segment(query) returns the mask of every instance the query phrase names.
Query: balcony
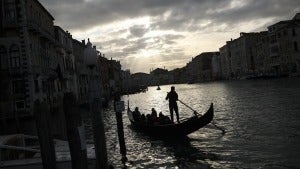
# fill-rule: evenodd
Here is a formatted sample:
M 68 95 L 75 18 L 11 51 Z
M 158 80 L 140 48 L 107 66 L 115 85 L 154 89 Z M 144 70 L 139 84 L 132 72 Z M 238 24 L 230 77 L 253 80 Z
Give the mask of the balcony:
M 41 26 L 41 25 L 33 21 L 30 21 L 29 19 L 28 24 L 28 29 L 33 32 L 38 34 L 42 37 L 46 39 L 55 44 L 55 40 L 53 36 L 54 35 L 52 35 L 44 29 Z

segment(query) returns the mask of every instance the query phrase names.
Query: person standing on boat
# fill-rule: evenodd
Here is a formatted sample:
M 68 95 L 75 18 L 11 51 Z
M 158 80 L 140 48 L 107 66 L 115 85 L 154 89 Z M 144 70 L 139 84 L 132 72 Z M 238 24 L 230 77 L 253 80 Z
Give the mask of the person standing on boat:
M 170 93 L 169 91 L 166 97 L 166 100 L 169 100 L 169 108 L 171 117 L 171 121 L 174 122 L 173 115 L 174 109 L 176 114 L 178 124 L 179 122 L 179 116 L 177 102 L 176 102 L 178 99 L 178 95 L 175 90 L 175 87 L 173 86 L 172 85 L 171 89 Z

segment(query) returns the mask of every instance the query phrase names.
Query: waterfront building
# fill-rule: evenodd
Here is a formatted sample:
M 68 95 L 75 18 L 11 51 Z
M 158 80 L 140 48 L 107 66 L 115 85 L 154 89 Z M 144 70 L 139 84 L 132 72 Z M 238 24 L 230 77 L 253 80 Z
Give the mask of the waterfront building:
M 122 70 L 121 72 L 122 86 L 121 91 L 123 91 L 125 93 L 129 93 L 129 91 L 133 88 L 132 85 L 131 75 L 130 70 Z
M 190 77 L 189 82 L 197 82 L 208 81 L 212 80 L 212 57 L 215 55 L 219 55 L 218 52 L 205 52 L 200 54 L 194 58 L 191 59 L 193 60 L 186 64 L 187 75 Z
M 192 60 L 186 64 L 186 69 L 188 78 L 188 82 L 191 83 L 197 82 L 198 80 L 198 78 L 200 75 L 199 76 L 200 72 L 200 68 L 199 70 L 200 60 L 198 56 L 198 58 L 196 57 L 197 58 L 192 58 Z
M 150 83 L 147 85 L 155 85 L 153 86 L 158 85 L 169 84 L 174 82 L 174 78 L 172 73 L 170 73 L 167 69 L 163 68 L 164 69 L 160 68 L 156 68 L 156 69 L 150 71 L 150 76 L 151 74 L 152 79 Z
M 1 0 L 1 21 L 0 40 L 1 72 L 5 87 L 1 87 L 1 93 L 5 93 L 4 100 L 1 104 L 1 109 L 0 118 L 20 118 L 30 116 L 32 116 L 33 104 L 36 99 L 43 100 L 52 105 L 56 104 L 56 100 L 53 94 L 55 89 L 55 83 L 57 76 L 56 68 L 52 58 L 55 57 L 55 44 L 53 23 L 54 19 L 52 15 L 36 0 L 21 1 L 13 0 Z
M 79 104 L 83 104 L 87 101 L 88 97 L 88 80 L 89 82 L 88 71 L 87 67 L 85 64 L 84 59 L 85 41 L 85 40 L 80 41 L 73 39 L 72 40 L 73 53 L 75 60 L 75 72 L 77 88 L 77 99 Z
M 257 39 L 256 46 L 254 46 L 254 50 L 256 50 L 255 55 L 253 55 L 254 73 L 255 76 L 268 76 L 272 75 L 271 69 L 270 64 L 271 66 L 271 62 L 269 48 L 269 39 L 268 32 L 266 31 L 262 32 L 261 31 L 261 36 Z
M 229 43 L 231 42 L 227 41 L 226 44 L 219 49 L 220 55 L 220 60 L 221 74 L 221 78 L 224 79 L 228 79 L 232 78 L 231 71 L 232 73 L 231 68 L 231 54 L 229 46 Z
M 220 80 L 222 75 L 221 70 L 221 63 L 220 56 L 220 52 L 215 52 L 212 57 L 212 62 L 211 60 L 212 66 L 212 80 Z
M 174 79 L 175 80 L 171 83 L 186 83 L 188 81 L 188 77 L 186 73 L 186 67 L 181 67 L 183 68 L 178 68 L 170 71 L 169 73 L 171 74 Z
M 88 38 L 88 42 L 86 44 L 83 52 L 84 62 L 83 66 L 87 68 L 87 78 L 88 96 L 87 94 L 88 99 L 85 100 L 86 104 L 91 98 L 96 97 L 101 98 L 100 94 L 101 89 L 101 85 L 100 62 L 98 52 L 95 45 L 94 47 L 93 45 Z M 95 63 L 92 65 L 88 65 L 90 60 L 90 58 L 98 58 L 97 63 Z
M 109 83 L 111 91 L 113 92 L 121 89 L 122 85 L 121 72 L 121 66 L 120 61 L 113 60 L 112 57 L 109 61 L 108 59 L 109 71 Z
M 271 64 L 272 70 L 276 75 L 280 76 L 284 76 L 294 74 L 300 72 L 300 34 L 300 13 L 297 13 L 291 20 L 287 20 L 279 22 L 269 26 L 268 29 L 269 37 L 270 41 L 269 45 Z
M 243 78 L 254 75 L 255 65 L 254 61 L 254 57 L 257 55 L 257 51 L 256 46 L 259 39 L 265 35 L 265 32 L 255 32 L 247 33 L 241 32 L 239 38 L 232 40 L 227 42 L 226 47 L 223 47 L 221 52 L 222 56 L 220 57 L 227 56 L 227 65 L 222 66 L 225 67 L 229 67 L 230 72 L 226 73 L 229 74 L 231 79 L 232 78 L 236 79 Z
M 105 57 L 105 54 L 103 54 L 99 53 L 100 72 L 101 76 L 102 92 L 103 90 L 102 95 L 103 97 L 108 100 L 112 95 L 110 85 L 110 78 L 109 74 L 110 70 L 110 64 L 109 60 Z
M 70 33 L 66 32 L 58 26 L 53 26 L 54 17 L 36 0 L 19 1 L 11 0 L 3 0 L 1 3 L 1 9 L 5 10 L 1 14 L 0 44 L 1 72 L 1 84 L 0 117 L 1 121 L 0 126 L 7 130 L 1 132 L 9 133 L 24 132 L 22 133 L 34 134 L 36 129 L 33 116 L 34 102 L 38 100 L 45 102 L 49 107 L 51 114 L 50 120 L 53 125 L 52 131 L 54 135 L 62 138 L 66 136 L 65 127 L 65 121 L 62 106 L 64 92 L 72 92 L 76 94 L 77 89 L 75 71 L 75 59 L 73 55 L 72 42 L 72 37 Z
M 51 59 L 55 62 L 55 66 L 58 71 L 59 69 L 61 73 L 60 77 L 62 82 L 61 86 L 63 92 L 73 92 L 75 95 L 77 99 L 78 97 L 78 92 L 76 80 L 75 63 L 75 58 L 73 54 L 73 43 L 72 36 L 68 31 L 64 31 L 63 29 L 58 26 L 54 26 L 55 37 L 56 41 L 56 54 L 54 58 Z
M 146 73 L 139 72 L 137 73 L 131 74 L 131 79 L 132 83 L 131 87 L 132 86 L 131 90 L 137 89 L 136 90 L 144 88 L 145 86 L 149 86 L 153 81 L 153 75 Z M 155 85 L 157 85 L 156 83 Z

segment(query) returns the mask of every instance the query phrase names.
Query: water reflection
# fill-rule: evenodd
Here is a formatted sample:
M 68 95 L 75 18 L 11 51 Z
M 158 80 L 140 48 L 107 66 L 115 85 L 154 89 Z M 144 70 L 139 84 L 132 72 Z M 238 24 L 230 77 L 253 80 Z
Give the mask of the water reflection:
M 209 164 L 205 161 L 209 159 L 213 161 L 217 158 L 215 154 L 205 152 L 200 149 L 195 147 L 191 144 L 191 140 L 188 136 L 184 138 L 173 140 L 164 140 L 163 142 L 163 146 L 167 147 L 169 151 L 173 153 L 176 160 L 175 161 L 175 165 L 179 168 L 208 168 Z M 200 141 L 197 143 L 201 144 L 201 141 L 197 140 Z

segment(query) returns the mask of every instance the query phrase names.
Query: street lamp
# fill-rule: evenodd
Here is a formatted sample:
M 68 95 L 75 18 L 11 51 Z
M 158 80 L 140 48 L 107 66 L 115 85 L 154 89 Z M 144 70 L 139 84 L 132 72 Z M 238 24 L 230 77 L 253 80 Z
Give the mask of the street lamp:
M 95 147 L 96 163 L 96 168 L 99 169 L 101 168 L 106 169 L 108 168 L 107 151 L 106 146 L 106 142 L 104 126 L 102 112 L 102 104 L 100 86 L 101 85 L 100 81 L 100 77 L 99 73 L 96 68 L 97 67 L 98 55 L 95 47 L 94 46 L 93 48 L 91 43 L 88 38 L 88 41 L 86 47 L 84 51 L 84 61 L 87 67 L 90 71 L 89 90 L 89 100 L 90 110 L 92 117 L 93 128 L 94 142 Z

